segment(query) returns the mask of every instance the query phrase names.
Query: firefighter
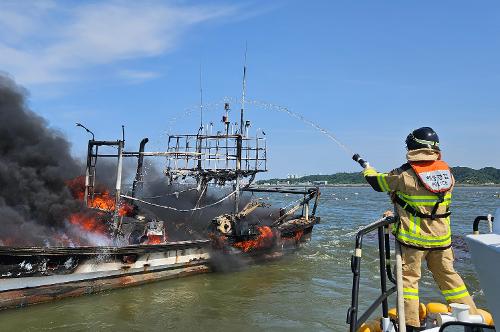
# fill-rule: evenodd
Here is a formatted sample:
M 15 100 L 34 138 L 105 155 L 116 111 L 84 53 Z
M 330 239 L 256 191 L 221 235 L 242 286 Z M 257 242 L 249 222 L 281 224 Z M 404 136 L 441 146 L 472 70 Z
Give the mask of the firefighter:
M 401 246 L 404 301 L 407 331 L 415 331 L 420 327 L 419 314 L 419 280 L 421 276 L 421 262 L 425 259 L 428 267 L 447 302 L 463 303 L 469 305 L 471 314 L 476 314 L 476 307 L 462 279 L 453 268 L 454 257 L 451 245 L 450 208 L 454 179 L 448 166 L 441 158 L 438 135 L 431 127 L 422 127 L 409 134 L 406 139 L 407 155 L 407 163 L 389 173 L 379 173 L 373 168 L 368 165 L 364 170 L 363 174 L 368 183 L 378 192 L 388 192 L 395 204 L 397 221 L 393 228 L 393 233 Z

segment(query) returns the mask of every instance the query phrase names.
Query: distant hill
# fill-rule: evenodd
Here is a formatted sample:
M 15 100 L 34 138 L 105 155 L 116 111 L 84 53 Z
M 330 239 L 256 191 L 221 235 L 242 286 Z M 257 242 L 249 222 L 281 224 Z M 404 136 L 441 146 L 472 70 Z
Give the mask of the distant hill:
M 492 167 L 487 167 L 476 170 L 471 168 L 465 167 L 453 167 L 452 171 L 457 183 L 460 184 L 500 184 L 500 170 Z
M 267 180 L 263 180 L 257 181 L 257 184 L 269 184 L 274 185 L 279 183 L 284 184 L 288 183 L 292 185 L 297 184 L 310 184 L 316 181 L 322 182 L 326 181 L 328 185 L 342 185 L 340 184 L 353 185 L 366 184 L 365 180 L 359 172 L 349 173 L 342 172 L 329 175 L 309 175 L 298 178 L 286 179 L 280 179 L 276 178 Z M 477 170 L 467 167 L 452 167 L 452 172 L 456 180 L 456 184 L 467 185 L 496 185 L 500 184 L 500 169 L 489 167 L 482 168 Z

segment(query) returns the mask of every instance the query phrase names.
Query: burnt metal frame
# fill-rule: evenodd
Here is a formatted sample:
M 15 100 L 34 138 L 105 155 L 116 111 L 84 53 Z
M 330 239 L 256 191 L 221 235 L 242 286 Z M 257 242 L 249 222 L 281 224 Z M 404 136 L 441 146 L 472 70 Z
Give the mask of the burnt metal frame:
M 128 152 L 124 151 L 125 141 L 123 131 L 122 139 L 114 141 L 100 141 L 93 139 L 88 141 L 87 161 L 86 165 L 85 184 L 84 202 L 86 206 L 90 208 L 89 203 L 93 201 L 95 193 L 96 167 L 98 157 L 106 157 L 117 158 L 116 186 L 115 189 L 115 209 L 113 212 L 113 228 L 115 232 L 119 232 L 121 221 L 119 214 L 121 200 L 122 180 L 122 165 L 124 157 L 138 157 L 137 171 L 132 188 L 132 197 L 135 197 L 136 190 L 142 187 L 143 179 L 143 171 L 142 173 L 144 155 L 165 155 L 165 153 L 159 152 L 144 152 L 145 146 L 149 140 L 148 138 L 141 139 L 139 152 Z M 99 154 L 99 147 L 106 146 L 117 147 L 117 154 Z
M 142 171 L 143 167 L 144 153 L 145 145 L 149 142 L 149 138 L 143 138 L 140 143 L 137 168 L 135 179 L 134 179 L 132 187 L 132 192 L 130 196 L 135 197 L 137 190 L 141 190 L 143 187 L 143 173 Z
M 349 332 L 356 332 L 359 328 L 380 305 L 382 305 L 382 318 L 389 318 L 388 313 L 388 297 L 397 290 L 397 286 L 387 289 L 387 278 L 395 285 L 396 283 L 391 270 L 390 259 L 389 226 L 396 221 L 394 217 L 386 217 L 366 226 L 357 233 L 355 244 L 355 251 L 351 259 L 351 268 L 353 275 L 353 280 L 351 305 L 348 309 L 346 323 L 349 324 Z M 358 304 L 360 278 L 361 274 L 361 254 L 363 237 L 367 234 L 377 230 L 378 236 L 379 265 L 381 289 L 381 294 L 358 319 L 359 303 Z
M 134 157 L 138 158 L 136 174 L 132 186 L 132 197 L 134 197 L 138 190 L 142 189 L 143 181 L 143 167 L 144 157 L 149 156 L 168 156 L 172 154 L 168 152 L 145 152 L 145 146 L 149 140 L 148 138 L 143 138 L 140 143 L 138 152 L 133 151 L 124 151 L 124 140 L 110 141 L 103 141 L 89 140 L 88 147 L 86 173 L 85 195 L 84 198 L 87 205 L 89 199 L 92 200 L 94 196 L 94 192 L 96 171 L 96 162 L 98 157 L 115 158 L 122 158 Z M 118 148 L 118 153 L 114 154 L 100 154 L 98 148 L 101 146 L 113 146 Z M 121 170 L 117 169 L 117 177 L 121 177 Z M 116 200 L 120 200 L 118 196 Z
M 117 147 L 118 151 L 116 155 L 112 155 L 118 158 L 116 178 L 115 197 L 114 226 L 117 227 L 121 187 L 122 165 L 124 154 L 123 148 L 124 149 L 125 139 L 114 141 L 97 141 L 93 139 L 88 141 L 88 148 L 86 168 L 84 202 L 88 207 L 89 201 L 93 201 L 95 192 L 96 169 L 97 159 L 100 156 L 109 156 L 107 155 L 98 155 L 98 148 L 101 146 L 108 146 Z
M 97 157 L 102 156 L 111 156 L 109 155 L 99 155 L 98 152 L 100 146 L 119 146 L 122 144 L 120 140 L 114 141 L 97 141 L 93 139 L 88 141 L 87 161 L 86 166 L 85 193 L 84 200 L 87 205 L 90 198 L 91 202 L 94 197 L 95 180 L 96 174 L 96 169 Z M 114 157 L 118 157 L 118 153 L 117 155 L 113 155 Z
M 234 213 L 239 213 L 239 207 L 241 184 L 241 178 L 250 177 L 249 184 L 252 183 L 257 173 L 267 171 L 267 148 L 265 138 L 256 136 L 252 138 L 238 134 L 229 134 L 229 123 L 226 115 L 223 119 L 226 126 L 226 133 L 214 135 L 208 133 L 204 134 L 170 135 L 168 139 L 167 152 L 167 167 L 164 172 L 171 180 L 180 177 L 190 176 L 196 179 L 201 188 L 206 188 L 207 184 L 212 180 L 223 186 L 227 181 L 234 181 Z M 259 147 L 259 141 L 263 141 L 264 145 Z M 218 162 L 224 164 L 219 168 Z
M 304 195 L 303 200 L 294 207 L 303 207 L 302 212 L 302 217 L 310 218 L 309 217 L 315 218 L 318 202 L 320 195 L 320 191 L 319 187 L 315 187 L 304 189 L 287 189 L 279 187 L 265 188 L 255 186 L 245 187 L 240 190 L 248 192 L 273 193 L 280 193 L 300 195 Z M 279 225 L 286 219 L 287 213 L 285 215 L 276 220 L 273 225 Z M 314 199 L 313 207 L 309 215 L 309 202 Z
M 211 178 L 221 177 L 235 179 L 239 176 L 248 176 L 267 171 L 267 148 L 265 138 L 261 137 L 255 137 L 251 138 L 240 134 L 208 135 L 199 135 L 169 135 L 167 152 L 169 152 L 167 169 L 165 172 L 172 175 L 177 172 L 182 174 L 189 173 L 193 173 Z

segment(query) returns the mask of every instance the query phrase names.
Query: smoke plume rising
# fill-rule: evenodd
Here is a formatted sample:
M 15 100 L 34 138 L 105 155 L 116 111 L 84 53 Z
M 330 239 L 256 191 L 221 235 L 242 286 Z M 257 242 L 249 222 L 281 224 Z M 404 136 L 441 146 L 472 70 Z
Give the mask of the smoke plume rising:
M 231 187 L 220 188 L 210 187 L 200 199 L 201 194 L 195 183 L 175 184 L 168 184 L 167 179 L 154 165 L 148 164 L 145 169 L 144 189 L 138 193 L 138 197 L 159 205 L 173 207 L 183 210 L 193 209 L 196 205 L 202 209 L 189 212 L 181 212 L 148 205 L 141 203 L 137 203 L 140 209 L 140 213 L 154 217 L 165 222 L 168 234 L 170 240 L 182 240 L 206 238 L 210 221 L 221 214 L 232 213 L 234 209 L 234 195 L 218 204 L 209 206 L 213 203 L 228 195 L 232 191 Z M 279 209 L 260 208 L 245 218 L 251 223 L 267 225 L 279 215 Z M 239 206 L 240 211 L 252 198 L 250 194 L 242 193 Z
M 61 133 L 49 127 L 47 121 L 30 110 L 26 104 L 27 91 L 15 83 L 12 79 L 0 75 L 0 246 L 56 246 L 109 245 L 113 244 L 112 239 L 101 229 L 109 222 L 110 214 L 96 216 L 96 212 L 83 206 L 83 182 L 80 186 L 80 198 L 73 192 L 84 171 L 84 165 L 70 154 L 70 144 Z M 178 212 L 139 203 L 137 213 L 146 216 L 146 220 L 157 219 L 163 221 L 170 241 L 206 238 L 210 221 L 217 216 L 234 211 L 234 199 L 231 197 L 221 203 L 208 208 L 191 212 Z M 146 170 L 144 189 L 138 195 L 145 200 L 161 205 L 174 207 L 178 209 L 191 209 L 196 206 L 210 205 L 229 193 L 229 188 L 217 190 L 211 188 L 200 198 L 200 192 L 194 189 L 195 185 L 168 184 L 164 175 L 151 164 Z M 116 167 L 113 163 L 100 160 L 97 169 L 97 179 L 108 188 L 112 188 Z M 277 210 L 259 209 L 247 217 L 250 223 L 267 224 L 276 217 Z M 133 160 L 124 163 L 124 178 L 130 173 Z M 251 200 L 249 196 L 242 195 L 240 209 Z M 75 218 L 81 221 L 93 220 L 83 226 L 74 222 Z
M 70 213 L 81 209 L 81 204 L 73 198 L 65 184 L 65 180 L 75 177 L 83 171 L 80 164 L 70 155 L 70 145 L 61 133 L 49 128 L 45 120 L 28 109 L 26 102 L 26 91 L 9 78 L 0 75 L 0 240 L 5 244 L 12 242 L 18 245 L 29 244 L 43 244 L 50 240 L 49 234 L 65 227 L 64 222 Z

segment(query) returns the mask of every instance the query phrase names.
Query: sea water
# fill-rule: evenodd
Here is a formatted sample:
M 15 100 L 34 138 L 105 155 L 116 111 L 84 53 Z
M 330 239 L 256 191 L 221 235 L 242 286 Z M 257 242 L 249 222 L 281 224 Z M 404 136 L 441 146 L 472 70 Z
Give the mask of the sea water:
M 333 187 L 323 188 L 318 213 L 323 219 L 314 229 L 311 241 L 286 258 L 275 262 L 248 267 L 240 271 L 228 273 L 212 273 L 159 282 L 28 307 L 0 312 L 0 331 L 163 331 L 168 329 L 179 331 L 341 331 L 347 330 L 346 313 L 351 301 L 352 274 L 350 268 L 350 258 L 353 250 L 355 234 L 362 226 L 378 219 L 385 210 L 391 207 L 387 195 L 375 192 L 367 187 Z M 492 213 L 500 206 L 498 195 L 500 188 L 473 187 L 455 189 L 453 205 L 452 224 L 455 241 L 456 269 L 464 279 L 471 293 L 479 307 L 488 307 L 462 236 L 472 232 L 472 222 L 476 216 Z M 360 301 L 361 309 L 366 308 L 379 294 L 378 265 L 376 247 L 376 236 L 371 236 L 364 241 Z M 420 290 L 421 299 L 425 302 L 436 301 L 445 301 L 424 264 Z M 273 202 L 285 205 L 295 197 L 270 197 Z M 392 296 L 390 306 L 395 306 L 395 300 Z M 486 224 L 480 228 L 484 231 L 488 230 Z

